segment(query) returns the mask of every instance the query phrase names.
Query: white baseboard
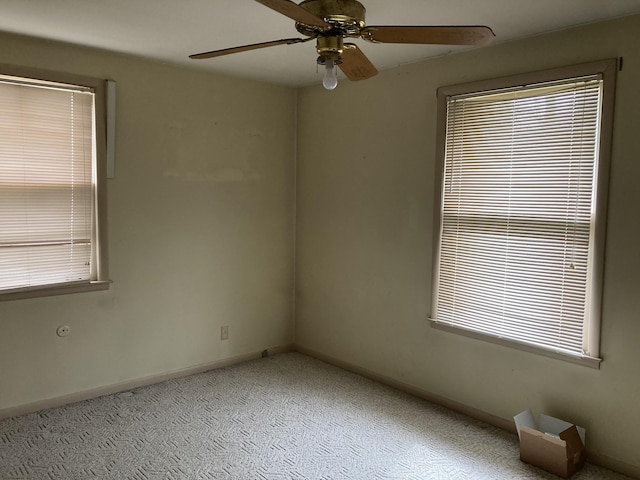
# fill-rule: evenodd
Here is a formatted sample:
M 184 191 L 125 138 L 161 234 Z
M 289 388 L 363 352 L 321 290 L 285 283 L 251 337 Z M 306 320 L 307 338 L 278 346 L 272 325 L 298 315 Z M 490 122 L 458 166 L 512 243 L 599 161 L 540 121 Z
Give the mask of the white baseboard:
M 204 372 L 210 370 L 237 364 L 262 357 L 263 351 L 259 351 L 235 356 L 207 363 L 141 378 L 94 388 L 61 396 L 46 399 L 0 410 L 0 419 L 17 416 L 66 405 L 106 395 L 110 395 L 144 386 L 158 383 L 168 380 Z M 293 345 L 283 345 L 266 349 L 270 355 L 292 351 Z
M 327 363 L 386 385 L 444 407 L 513 433 L 516 432 L 514 421 L 497 416 L 481 410 L 432 393 L 370 370 L 296 344 L 294 350 Z M 640 466 L 632 465 L 599 453 L 587 450 L 587 454 L 589 462 L 629 476 L 640 480 Z

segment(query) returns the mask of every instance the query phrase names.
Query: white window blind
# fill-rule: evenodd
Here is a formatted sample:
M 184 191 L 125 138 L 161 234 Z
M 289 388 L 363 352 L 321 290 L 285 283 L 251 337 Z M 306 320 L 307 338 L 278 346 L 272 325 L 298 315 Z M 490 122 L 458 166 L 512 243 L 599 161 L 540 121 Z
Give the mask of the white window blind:
M 603 80 L 599 75 L 508 89 L 448 97 L 447 102 L 441 221 L 434 315 L 436 322 L 569 355 L 595 357 L 599 355 L 597 342 L 593 341 L 599 327 L 599 315 L 591 301 L 593 292 L 594 227 Z
M 95 233 L 94 220 L 95 145 L 94 140 L 94 94 L 86 88 L 67 87 L 62 85 L 0 76 L 0 291 L 91 280 L 94 273 L 92 266 L 92 239 Z

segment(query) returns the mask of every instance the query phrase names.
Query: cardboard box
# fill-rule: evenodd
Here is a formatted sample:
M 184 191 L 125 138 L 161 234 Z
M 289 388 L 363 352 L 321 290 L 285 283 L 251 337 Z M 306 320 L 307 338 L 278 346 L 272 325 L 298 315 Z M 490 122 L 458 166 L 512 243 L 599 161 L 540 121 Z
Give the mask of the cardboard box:
M 525 410 L 514 417 L 520 441 L 520 459 L 525 462 L 536 466 L 565 479 L 569 478 L 583 466 L 586 460 L 585 441 L 585 429 L 562 420 L 546 415 L 540 414 L 538 426 L 530 410 Z

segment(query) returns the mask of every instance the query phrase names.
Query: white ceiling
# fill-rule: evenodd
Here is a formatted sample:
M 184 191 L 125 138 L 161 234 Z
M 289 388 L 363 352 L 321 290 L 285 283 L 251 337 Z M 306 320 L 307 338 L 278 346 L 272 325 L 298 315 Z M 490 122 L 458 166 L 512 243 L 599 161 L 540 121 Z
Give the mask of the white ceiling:
M 189 60 L 188 54 L 285 38 L 300 37 L 291 20 L 252 0 L 0 0 L 0 30 L 91 46 L 150 58 L 179 65 L 291 86 L 302 86 L 321 82 L 322 74 L 317 72 L 314 42 L 279 46 L 205 60 Z M 640 0 L 360 0 L 367 9 L 366 25 L 488 25 L 496 33 L 495 44 L 578 25 L 640 12 Z M 372 44 L 362 40 L 354 40 L 379 70 L 459 51 L 467 47 L 385 44 Z

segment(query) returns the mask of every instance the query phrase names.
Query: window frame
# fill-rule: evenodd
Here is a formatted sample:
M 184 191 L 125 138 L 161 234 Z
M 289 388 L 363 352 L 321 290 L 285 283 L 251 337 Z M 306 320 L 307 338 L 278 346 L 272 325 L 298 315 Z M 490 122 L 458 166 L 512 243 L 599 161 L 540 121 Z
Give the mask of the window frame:
M 108 261 L 107 193 L 106 112 L 106 80 L 93 77 L 7 64 L 0 64 L 0 74 L 48 82 L 53 82 L 91 88 L 94 92 L 96 161 L 95 170 L 94 214 L 92 242 L 92 258 L 96 261 L 94 278 L 83 282 L 77 282 L 66 284 L 54 284 L 12 289 L 0 293 L 0 301 L 14 300 L 95 291 L 106 290 L 110 288 Z
M 602 304 L 607 205 L 612 138 L 615 89 L 617 68 L 617 59 L 609 59 L 599 61 L 467 83 L 442 87 L 437 92 L 436 172 L 435 179 L 433 274 L 432 305 L 430 319 L 432 327 L 445 331 L 521 350 L 588 366 L 597 369 L 602 361 L 599 354 L 595 357 L 574 355 L 562 352 L 558 352 L 533 345 L 469 330 L 438 322 L 435 318 L 439 286 L 440 240 L 442 228 L 444 173 L 448 97 L 485 92 L 506 88 L 523 87 L 542 83 L 558 81 L 598 74 L 602 76 L 603 82 L 601 119 L 596 182 L 594 189 L 597 193 L 594 208 L 593 256 L 591 262 L 593 281 L 593 290 L 590 298 L 591 310 L 597 317 L 592 324 L 594 328 L 590 331 L 589 345 L 594 347 L 594 351 L 599 352 Z

